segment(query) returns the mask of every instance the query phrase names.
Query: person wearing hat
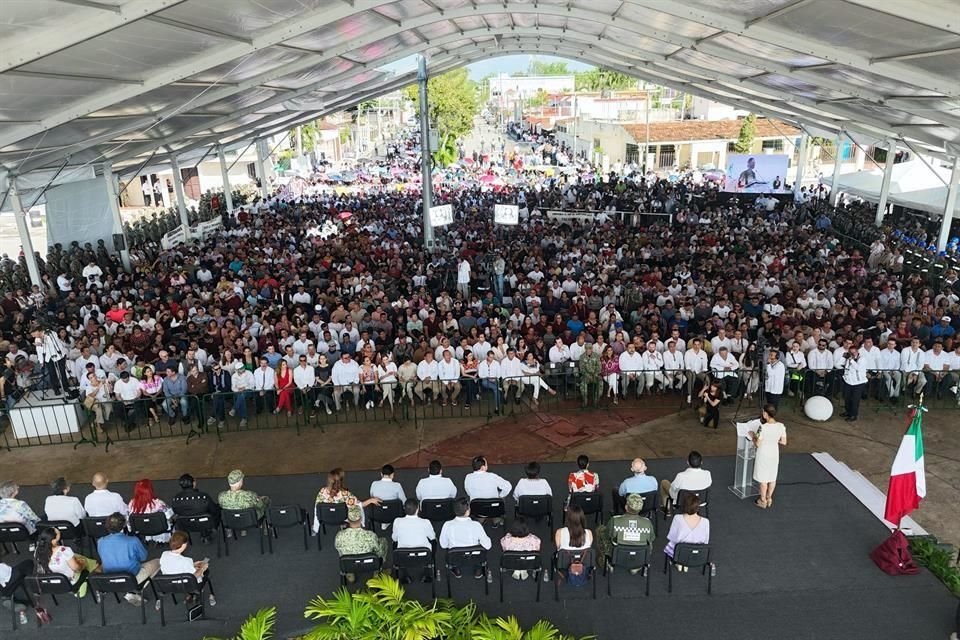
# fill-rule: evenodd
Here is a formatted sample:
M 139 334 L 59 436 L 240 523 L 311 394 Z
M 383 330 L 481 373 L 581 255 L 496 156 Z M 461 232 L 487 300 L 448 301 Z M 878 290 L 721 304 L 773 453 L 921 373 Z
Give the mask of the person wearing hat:
M 217 500 L 222 510 L 242 510 L 252 508 L 256 510 L 258 518 L 263 518 L 270 501 L 268 497 L 260 496 L 253 492 L 243 488 L 244 482 L 244 473 L 238 469 L 233 469 L 227 476 L 229 489 L 220 493 Z M 241 535 L 245 535 L 245 531 L 241 531 Z
M 339 531 L 336 536 L 334 546 L 340 556 L 357 555 L 373 553 L 378 555 L 385 561 L 387 553 L 387 541 L 385 537 L 380 537 L 373 531 L 363 528 L 362 507 L 358 504 L 351 504 L 347 510 L 347 527 Z M 355 581 L 355 575 L 348 573 L 345 578 L 351 583 Z
M 948 315 L 943 315 L 940 319 L 939 323 L 931 328 L 930 334 L 933 339 L 947 339 L 955 336 L 956 330 L 951 326 L 952 318 Z
M 637 493 L 631 493 L 626 496 L 624 514 L 614 516 L 606 523 L 597 528 L 597 538 L 601 563 L 605 563 L 607 558 L 612 556 L 614 545 L 634 546 L 651 545 L 655 538 L 653 523 L 647 518 L 639 515 L 643 509 L 644 501 L 643 496 Z

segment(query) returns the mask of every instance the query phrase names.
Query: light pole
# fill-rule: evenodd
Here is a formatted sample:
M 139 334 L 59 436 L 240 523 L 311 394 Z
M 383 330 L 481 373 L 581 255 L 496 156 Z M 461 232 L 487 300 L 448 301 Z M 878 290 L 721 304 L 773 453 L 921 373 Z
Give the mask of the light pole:
M 425 56 L 421 55 L 418 58 L 418 75 L 420 111 L 422 188 L 424 246 L 429 250 L 433 248 L 434 240 L 433 229 L 430 218 L 430 209 L 432 205 L 432 183 L 430 155 L 428 98 L 428 76 Z

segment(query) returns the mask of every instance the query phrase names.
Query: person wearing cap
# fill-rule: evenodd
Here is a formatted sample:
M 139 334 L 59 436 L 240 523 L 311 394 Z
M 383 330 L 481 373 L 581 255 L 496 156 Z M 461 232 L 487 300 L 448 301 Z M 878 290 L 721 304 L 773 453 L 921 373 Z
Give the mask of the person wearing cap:
M 217 502 L 222 510 L 242 510 L 251 508 L 255 509 L 258 519 L 263 517 L 270 502 L 268 497 L 260 496 L 253 492 L 243 488 L 245 475 L 240 469 L 234 469 L 227 476 L 229 489 L 220 493 Z M 245 531 L 240 533 L 245 536 Z
M 347 526 L 336 533 L 334 545 L 340 557 L 376 553 L 382 560 L 386 560 L 387 550 L 387 539 L 379 536 L 374 532 L 363 528 L 362 510 L 359 504 L 351 504 L 347 510 Z M 355 576 L 349 572 L 346 576 L 347 581 L 351 583 L 355 581 Z
M 939 322 L 932 327 L 930 332 L 931 338 L 943 340 L 954 337 L 956 333 L 955 329 L 951 326 L 952 318 L 948 315 L 944 315 L 940 318 Z
M 76 530 L 79 526 L 81 519 L 88 516 L 79 499 L 69 495 L 72 485 L 63 477 L 59 477 L 51 483 L 51 494 L 46 499 L 44 505 L 44 511 L 47 521 L 61 521 L 70 522 Z
M 643 511 L 644 497 L 638 493 L 629 493 L 625 499 L 624 514 L 614 516 L 604 524 L 597 527 L 597 541 L 600 553 L 600 562 L 605 563 L 607 558 L 612 556 L 614 546 L 635 546 L 652 545 L 655 538 L 653 524 L 650 519 L 639 515 Z
M 245 367 L 243 363 L 238 361 L 234 365 L 234 372 L 231 377 L 230 381 L 231 385 L 231 390 L 234 394 L 234 400 L 233 407 L 229 412 L 230 417 L 239 416 L 240 420 L 239 426 L 242 428 L 247 425 L 247 398 L 254 388 L 254 378 L 252 373 Z

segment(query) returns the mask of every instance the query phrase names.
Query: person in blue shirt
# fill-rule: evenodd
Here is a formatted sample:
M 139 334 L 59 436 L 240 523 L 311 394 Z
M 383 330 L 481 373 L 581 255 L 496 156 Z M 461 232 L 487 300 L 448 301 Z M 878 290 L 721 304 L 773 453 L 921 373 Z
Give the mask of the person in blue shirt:
M 105 525 L 109 534 L 99 539 L 97 543 L 97 548 L 101 561 L 103 573 L 125 573 L 135 576 L 139 584 L 159 573 L 160 565 L 158 559 L 148 560 L 147 550 L 139 538 L 125 534 L 126 519 L 121 513 L 115 513 L 108 517 Z M 124 597 L 127 601 L 136 606 L 140 606 L 141 601 L 140 595 L 129 593 Z
M 578 315 L 574 314 L 571 319 L 567 321 L 566 325 L 568 329 L 572 332 L 574 339 L 584 328 L 584 324 Z
M 642 494 L 657 490 L 658 486 L 656 478 L 646 474 L 647 467 L 643 459 L 637 458 L 631 462 L 631 471 L 633 475 L 623 480 L 619 486 L 618 492 L 621 497 L 631 494 Z
M 932 327 L 930 331 L 930 336 L 935 339 L 939 338 L 942 339 L 953 337 L 956 333 L 954 328 L 950 325 L 952 320 L 950 316 L 942 316 L 938 324 Z

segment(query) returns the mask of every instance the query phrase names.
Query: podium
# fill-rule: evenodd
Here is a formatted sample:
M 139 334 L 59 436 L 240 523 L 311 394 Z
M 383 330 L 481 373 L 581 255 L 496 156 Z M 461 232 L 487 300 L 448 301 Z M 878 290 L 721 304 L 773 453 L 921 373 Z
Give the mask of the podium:
M 728 487 L 732 493 L 743 499 L 759 495 L 758 487 L 753 478 L 753 473 L 756 454 L 756 448 L 751 440 L 747 436 L 749 431 L 756 431 L 760 426 L 760 420 L 756 419 L 744 423 L 736 422 L 737 440 L 737 448 L 734 479 L 733 484 Z

